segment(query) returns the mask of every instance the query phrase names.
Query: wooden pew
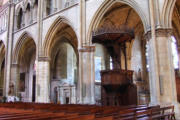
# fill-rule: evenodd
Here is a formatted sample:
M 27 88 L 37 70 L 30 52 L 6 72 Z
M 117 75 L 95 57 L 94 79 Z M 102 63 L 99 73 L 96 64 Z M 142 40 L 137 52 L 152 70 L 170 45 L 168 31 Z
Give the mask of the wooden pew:
M 149 109 L 141 111 L 136 112 L 136 119 L 141 120 L 147 120 L 162 119 L 175 120 L 174 106 L 167 106 L 169 107 L 165 107 L 159 108 Z
M 60 105 L 54 104 L 34 103 L 9 103 L 1 104 L 0 102 L 0 120 L 16 120 L 14 119 L 21 120 L 26 120 L 24 119 L 33 120 L 48 120 L 52 119 L 52 120 L 56 119 L 63 120 L 71 120 L 85 119 L 89 116 L 90 117 L 86 119 L 93 120 L 114 120 L 141 119 L 145 119 L 166 118 L 174 120 L 175 120 L 174 106 L 172 106 L 160 108 L 160 106 L 154 106 L 150 107 L 146 106 L 134 106 L 136 105 L 128 106 L 122 106 L 118 107 L 110 106 L 105 106 L 85 105 L 74 105 L 76 104 L 70 105 Z

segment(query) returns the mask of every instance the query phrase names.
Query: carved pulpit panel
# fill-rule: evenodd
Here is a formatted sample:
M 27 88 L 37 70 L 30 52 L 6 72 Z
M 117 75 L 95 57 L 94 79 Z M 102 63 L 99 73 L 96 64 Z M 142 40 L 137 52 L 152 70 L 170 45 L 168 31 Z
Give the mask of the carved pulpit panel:
M 137 90 L 136 86 L 135 86 L 132 81 L 133 81 L 132 75 L 133 77 L 133 71 L 129 70 L 127 70 L 127 64 L 126 47 L 126 43 L 131 41 L 134 37 L 134 31 L 131 29 L 124 26 L 118 28 L 114 28 L 110 26 L 108 27 L 106 26 L 94 32 L 93 33 L 93 38 L 92 42 L 101 44 L 105 46 L 111 57 L 112 58 L 113 70 L 105 70 L 101 71 L 101 95 L 102 105 L 120 105 L 118 106 L 137 104 Z M 125 54 L 124 55 L 125 60 L 125 70 L 122 70 L 121 64 L 121 57 L 122 57 L 121 53 Z

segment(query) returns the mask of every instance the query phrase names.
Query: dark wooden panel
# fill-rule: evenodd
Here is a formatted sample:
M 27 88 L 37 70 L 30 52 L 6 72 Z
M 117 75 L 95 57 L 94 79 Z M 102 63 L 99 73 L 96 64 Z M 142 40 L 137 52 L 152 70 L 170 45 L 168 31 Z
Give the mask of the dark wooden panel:
M 115 106 L 130 105 L 137 104 L 137 90 L 136 86 L 132 83 L 132 79 L 133 71 L 127 70 L 128 71 L 122 70 L 108 70 L 104 71 L 101 71 L 101 90 L 102 94 L 101 92 L 102 105 L 110 105 Z

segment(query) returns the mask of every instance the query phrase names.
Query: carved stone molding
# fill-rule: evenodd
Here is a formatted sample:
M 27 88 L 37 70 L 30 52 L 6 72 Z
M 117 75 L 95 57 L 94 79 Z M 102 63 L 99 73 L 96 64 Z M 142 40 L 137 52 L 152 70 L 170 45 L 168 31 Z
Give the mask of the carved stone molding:
M 18 67 L 19 67 L 19 64 L 17 63 L 13 63 L 12 62 L 11 67 L 15 67 L 13 68 Z
M 95 52 L 95 46 L 83 46 L 83 48 L 81 48 L 80 47 L 79 52 Z
M 155 35 L 157 36 L 155 37 L 170 37 L 172 35 L 173 31 L 172 29 L 168 28 L 160 28 L 156 29 Z M 151 31 L 150 31 L 146 32 L 146 34 L 144 36 L 144 37 L 146 40 L 150 40 L 151 38 Z
M 156 37 L 170 37 L 171 36 L 173 31 L 171 30 L 173 29 L 157 29 L 156 32 Z
M 50 60 L 50 58 L 45 56 L 44 57 L 42 56 L 40 57 L 38 57 L 38 61 L 44 62 L 42 61 L 46 62 L 49 62 Z

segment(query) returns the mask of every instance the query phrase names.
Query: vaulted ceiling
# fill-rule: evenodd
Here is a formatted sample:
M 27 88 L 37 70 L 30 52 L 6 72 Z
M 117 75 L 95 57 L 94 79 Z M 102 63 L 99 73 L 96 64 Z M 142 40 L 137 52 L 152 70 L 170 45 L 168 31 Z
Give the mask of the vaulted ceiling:
M 105 13 L 103 18 L 99 26 L 99 27 L 110 26 L 114 26 L 119 27 L 123 25 L 125 25 L 135 30 L 136 32 L 141 30 L 141 32 L 143 31 L 143 27 L 142 22 L 140 18 L 133 8 L 132 8 L 129 6 L 121 3 L 117 3 L 115 4 Z

